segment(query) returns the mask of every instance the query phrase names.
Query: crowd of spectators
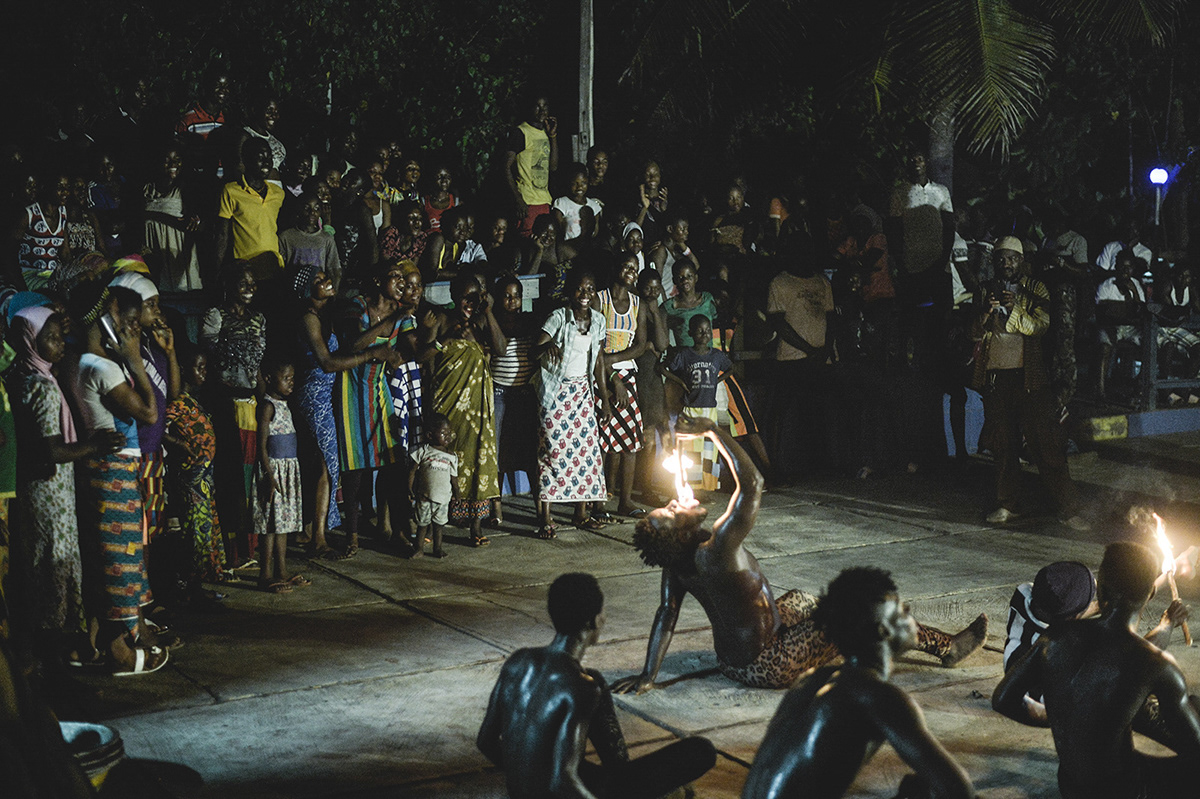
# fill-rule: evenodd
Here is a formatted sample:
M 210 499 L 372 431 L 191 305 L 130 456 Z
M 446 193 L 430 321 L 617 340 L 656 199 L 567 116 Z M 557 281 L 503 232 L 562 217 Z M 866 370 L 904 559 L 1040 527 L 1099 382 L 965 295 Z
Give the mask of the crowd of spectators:
M 256 563 L 261 588 L 282 595 L 310 584 L 285 562 L 289 534 L 315 557 L 354 557 L 365 514 L 398 554 L 447 556 L 444 526 L 459 523 L 475 548 L 506 522 L 503 497 L 531 493 L 539 504 L 536 535 L 558 536 L 554 503 L 569 503 L 574 526 L 595 531 L 620 515 L 638 519 L 673 489 L 659 462 L 680 413 L 710 418 L 739 438 L 768 479 L 780 484 L 838 471 L 864 478 L 889 469 L 916 471 L 947 457 L 941 408 L 947 394 L 954 455 L 965 458 L 967 388 L 982 392 L 988 420 L 979 445 L 997 460 L 997 523 L 1021 513 L 1016 481 L 1023 442 L 1053 490 L 1063 521 L 1079 524 L 1066 465 L 1066 420 L 1083 371 L 1103 396 L 1110 359 L 1139 340 L 1148 308 L 1164 316 L 1158 339 L 1165 370 L 1192 377 L 1200 366 L 1200 339 L 1187 326 L 1200 307 L 1186 263 L 1163 271 L 1135 227 L 1092 249 L 1061 213 L 987 218 L 928 177 L 924 155 L 912 152 L 895 186 L 805 186 L 766 192 L 716 168 L 681 182 L 720 190 L 674 191 L 658 160 L 592 146 L 583 163 L 568 164 L 548 98 L 534 95 L 498 147 L 500 180 L 473 198 L 462 183 L 475 152 L 437 163 L 385 132 L 344 125 L 319 140 L 276 136 L 282 102 L 269 92 L 239 94 L 228 75 L 215 74 L 169 126 L 150 110 L 146 82 L 131 87 L 107 115 L 4 150 L 2 190 L 11 233 L 0 269 L 0 312 L 7 329 L 0 479 L 12 551 L 6 595 L 13 624 L 27 632 L 38 655 L 130 673 L 152 672 L 168 660 L 172 638 L 147 610 L 165 603 L 213 602 L 234 569 Z M 697 438 L 686 480 L 701 491 L 729 485 L 718 454 Z M 1153 294 L 1139 281 L 1154 266 Z

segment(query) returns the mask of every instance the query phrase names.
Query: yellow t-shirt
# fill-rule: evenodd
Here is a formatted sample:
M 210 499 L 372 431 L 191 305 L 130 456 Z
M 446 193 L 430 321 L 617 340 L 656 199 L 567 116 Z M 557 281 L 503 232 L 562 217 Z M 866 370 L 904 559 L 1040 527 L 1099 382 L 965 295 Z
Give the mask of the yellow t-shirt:
M 517 155 L 517 186 L 526 205 L 548 205 L 553 201 L 548 188 L 550 173 L 550 142 L 546 132 L 523 121 L 518 127 L 524 138 L 524 147 Z
M 279 251 L 277 228 L 277 220 L 284 198 L 284 190 L 272 182 L 265 183 L 267 192 L 265 198 L 248 185 L 243 177 L 240 181 L 227 183 L 224 187 L 220 201 L 218 216 L 232 221 L 234 258 L 247 261 L 270 260 L 262 258 L 267 254 L 273 254 L 276 266 L 282 269 L 283 261 Z

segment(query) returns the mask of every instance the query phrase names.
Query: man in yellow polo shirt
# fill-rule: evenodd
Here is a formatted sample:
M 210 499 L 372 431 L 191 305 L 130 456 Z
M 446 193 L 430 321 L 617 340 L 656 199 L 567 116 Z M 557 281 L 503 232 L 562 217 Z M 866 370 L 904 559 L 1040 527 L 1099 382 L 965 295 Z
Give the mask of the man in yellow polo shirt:
M 273 165 L 270 147 L 264 139 L 248 139 L 244 145 L 243 154 L 246 172 L 239 181 L 226 183 L 222 191 L 218 213 L 218 227 L 216 233 L 216 249 L 218 266 L 228 261 L 230 237 L 232 233 L 233 259 L 248 261 L 257 280 L 271 279 L 282 272 L 283 262 L 279 249 L 277 230 L 277 220 L 284 198 L 284 190 L 266 179 Z

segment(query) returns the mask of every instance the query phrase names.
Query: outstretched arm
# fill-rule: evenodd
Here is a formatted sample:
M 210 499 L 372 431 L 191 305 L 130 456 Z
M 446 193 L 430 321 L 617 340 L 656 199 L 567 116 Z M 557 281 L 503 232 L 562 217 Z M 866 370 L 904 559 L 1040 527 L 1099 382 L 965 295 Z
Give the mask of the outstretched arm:
M 619 679 L 612 686 L 612 692 L 618 694 L 635 693 L 640 694 L 654 687 L 654 683 L 670 644 L 678 617 L 681 603 L 686 591 L 668 569 L 664 569 L 662 578 L 661 601 L 652 626 L 644 669 L 642 674 Z
M 876 721 L 885 737 L 908 766 L 914 770 L 918 784 L 928 786 L 930 795 L 945 799 L 973 799 L 975 792 L 969 776 L 928 729 L 920 709 L 908 695 L 894 686 L 882 685 L 888 693 L 872 698 Z
M 687 417 L 681 415 L 676 425 L 676 434 L 691 435 L 702 435 L 712 440 L 720 454 L 731 465 L 735 483 L 734 490 L 724 513 L 713 525 L 714 546 L 729 550 L 739 548 L 754 525 L 761 501 L 763 482 L 762 475 L 746 452 L 726 431 L 707 419 Z

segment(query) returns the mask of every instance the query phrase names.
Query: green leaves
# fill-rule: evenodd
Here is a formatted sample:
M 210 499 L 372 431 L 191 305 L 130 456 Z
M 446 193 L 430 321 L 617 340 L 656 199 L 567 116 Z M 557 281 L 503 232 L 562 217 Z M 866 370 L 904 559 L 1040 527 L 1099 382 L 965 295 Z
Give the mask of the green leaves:
M 889 68 L 885 73 L 898 79 L 897 93 L 916 102 L 929 115 L 946 106 L 956 109 L 955 124 L 973 151 L 996 150 L 1005 156 L 1025 124 L 1034 114 L 1045 87 L 1045 75 L 1054 57 L 1054 33 L 1048 24 L 1015 10 L 1006 0 L 935 0 L 931 2 L 911 2 L 898 5 L 887 38 Z

